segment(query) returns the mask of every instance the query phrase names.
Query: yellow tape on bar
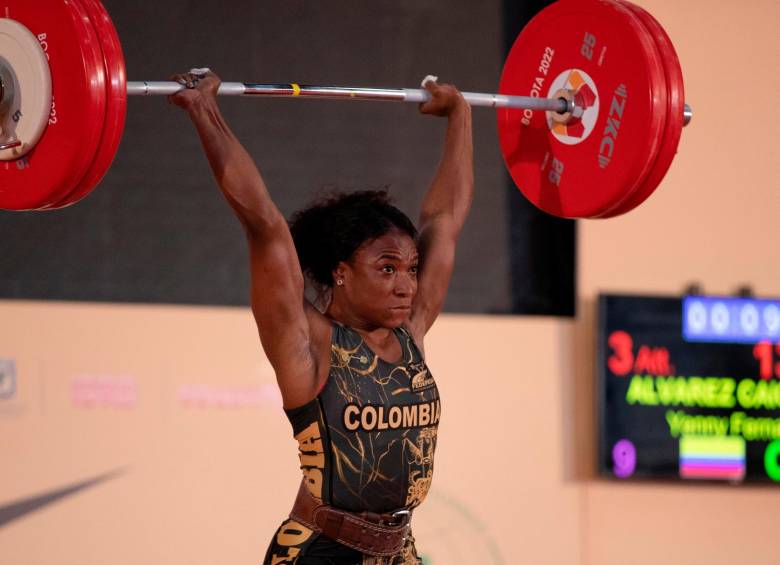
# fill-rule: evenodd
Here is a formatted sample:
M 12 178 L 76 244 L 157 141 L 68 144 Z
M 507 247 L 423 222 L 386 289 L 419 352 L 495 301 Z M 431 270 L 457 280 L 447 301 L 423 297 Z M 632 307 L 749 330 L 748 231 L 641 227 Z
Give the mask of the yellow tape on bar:
M 299 95 L 301 91 L 300 86 L 296 83 L 292 83 L 291 86 L 293 90 L 293 96 L 297 96 Z

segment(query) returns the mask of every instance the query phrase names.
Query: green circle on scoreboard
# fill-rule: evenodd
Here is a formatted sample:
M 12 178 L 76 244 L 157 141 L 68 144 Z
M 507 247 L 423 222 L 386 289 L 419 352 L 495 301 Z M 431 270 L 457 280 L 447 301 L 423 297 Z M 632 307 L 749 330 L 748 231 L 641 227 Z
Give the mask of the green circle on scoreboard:
M 765 469 L 768 475 L 772 480 L 780 482 L 780 440 L 773 440 L 766 448 L 764 456 Z

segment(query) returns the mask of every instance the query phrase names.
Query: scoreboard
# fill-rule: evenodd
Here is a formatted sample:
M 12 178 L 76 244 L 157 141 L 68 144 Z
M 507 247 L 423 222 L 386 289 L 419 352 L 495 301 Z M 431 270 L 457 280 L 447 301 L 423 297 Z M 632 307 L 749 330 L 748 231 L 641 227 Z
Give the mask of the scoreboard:
M 597 384 L 599 451 L 599 473 L 620 480 L 645 479 L 780 483 L 780 301 L 712 296 L 665 297 L 601 295 L 599 301 Z

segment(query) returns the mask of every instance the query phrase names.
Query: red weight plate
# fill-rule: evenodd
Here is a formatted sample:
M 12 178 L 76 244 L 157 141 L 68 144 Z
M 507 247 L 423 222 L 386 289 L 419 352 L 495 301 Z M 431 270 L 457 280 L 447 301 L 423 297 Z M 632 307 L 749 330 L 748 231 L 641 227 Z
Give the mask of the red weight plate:
M 48 56 L 52 83 L 52 109 L 47 129 L 32 151 L 22 159 L 0 165 L 0 208 L 12 210 L 38 209 L 58 201 L 73 190 L 93 161 L 101 136 L 105 114 L 106 90 L 101 48 L 87 14 L 80 5 L 64 0 L 3 0 L 0 4 L 0 13 L 24 25 L 37 37 Z
M 106 73 L 107 99 L 106 116 L 99 148 L 97 153 L 89 169 L 73 192 L 53 207 L 63 207 L 74 204 L 89 194 L 100 182 L 112 164 L 120 143 L 125 124 L 127 100 L 125 61 L 117 32 L 109 15 L 99 0 L 71 0 L 80 2 L 89 15 L 102 47 L 103 59 Z
M 638 187 L 655 160 L 665 120 L 666 108 L 662 66 L 650 34 L 627 9 L 606 0 L 561 0 L 544 9 L 531 20 L 516 41 L 504 66 L 499 91 L 504 94 L 552 97 L 559 88 L 571 89 L 582 103 L 592 102 L 578 123 L 556 124 L 546 112 L 503 108 L 498 111 L 499 135 L 504 158 L 513 180 L 528 199 L 545 212 L 561 217 L 595 217 L 616 207 Z
M 680 63 L 670 38 L 657 20 L 650 14 L 643 9 L 624 0 L 618 0 L 631 10 L 640 19 L 653 37 L 661 55 L 664 65 L 668 94 L 667 98 L 668 104 L 667 120 L 662 139 L 662 143 L 655 164 L 642 185 L 630 198 L 613 211 L 602 217 L 611 217 L 628 212 L 643 203 L 656 189 L 666 174 L 677 151 L 683 127 L 683 116 L 685 103 L 683 78 Z
M 601 0 L 612 4 L 616 9 L 624 11 L 632 19 L 641 31 L 640 35 L 644 38 L 648 51 L 653 54 L 650 59 L 654 88 L 654 94 L 657 98 L 656 103 L 663 109 L 659 111 L 660 125 L 658 135 L 654 137 L 655 145 L 647 156 L 645 168 L 638 177 L 636 182 L 631 190 L 626 192 L 625 198 L 609 209 L 595 217 L 602 218 L 614 217 L 623 213 L 623 206 L 645 187 L 645 183 L 655 164 L 664 139 L 663 135 L 668 121 L 668 91 L 664 64 L 663 59 L 656 43 L 649 31 L 637 15 L 630 7 L 629 3 L 618 0 Z

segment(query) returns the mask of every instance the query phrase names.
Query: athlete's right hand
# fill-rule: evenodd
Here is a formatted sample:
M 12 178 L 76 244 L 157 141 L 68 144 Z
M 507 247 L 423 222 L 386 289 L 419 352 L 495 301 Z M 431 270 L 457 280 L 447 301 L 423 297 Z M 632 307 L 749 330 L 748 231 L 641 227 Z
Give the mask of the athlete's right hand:
M 218 90 L 222 80 L 213 72 L 207 69 L 193 69 L 188 73 L 173 75 L 170 80 L 182 84 L 186 88 L 173 95 L 168 97 L 169 102 L 185 109 L 190 110 L 194 106 L 206 100 L 216 101 L 217 90 Z

